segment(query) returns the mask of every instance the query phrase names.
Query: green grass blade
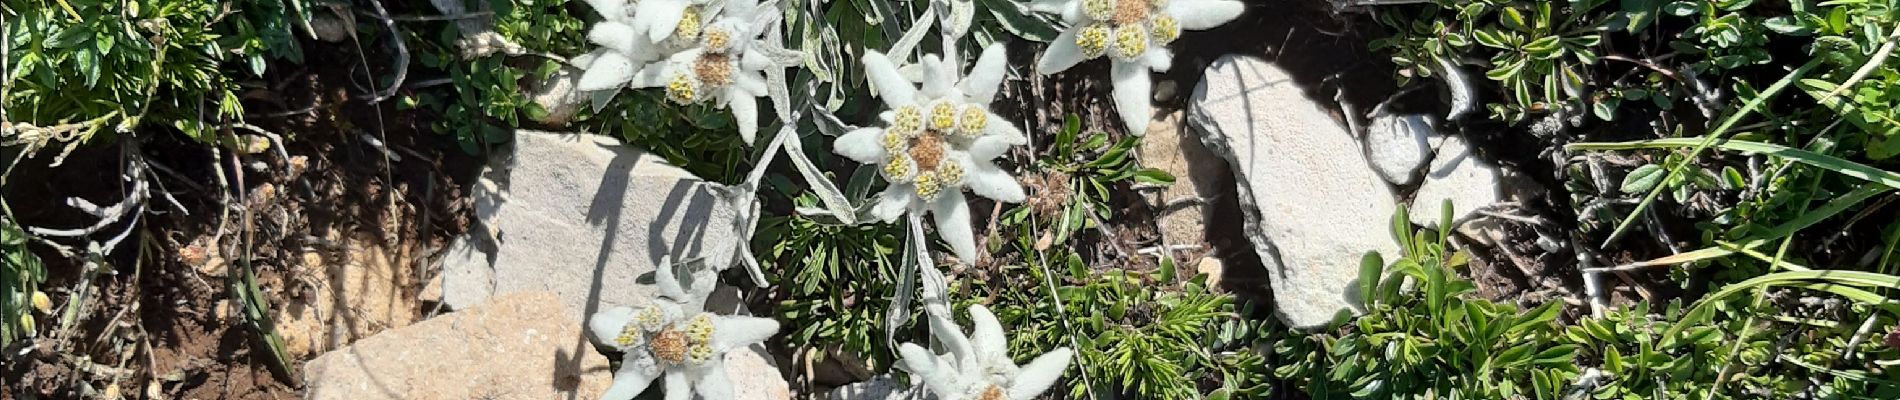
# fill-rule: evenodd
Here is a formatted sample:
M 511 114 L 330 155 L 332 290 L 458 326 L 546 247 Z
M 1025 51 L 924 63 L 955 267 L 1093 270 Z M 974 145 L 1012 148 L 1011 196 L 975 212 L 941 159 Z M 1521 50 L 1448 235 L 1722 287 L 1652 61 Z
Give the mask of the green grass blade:
M 1826 58 L 1816 57 L 1788 74 L 1764 90 L 1759 95 L 1745 103 L 1741 110 L 1731 115 L 1709 134 L 1698 142 L 1685 161 L 1672 167 L 1661 182 L 1668 182 L 1675 179 L 1683 173 L 1690 160 L 1695 160 L 1710 146 L 1723 136 L 1737 123 L 1751 114 L 1769 99 L 1773 98 L 1792 83 L 1822 64 Z M 1665 189 L 1668 185 L 1658 185 L 1651 188 L 1634 210 L 1620 222 L 1604 243 L 1606 245 L 1620 238 L 1647 209 Z M 1571 150 L 1590 149 L 1577 145 L 1570 145 L 1565 148 Z
M 1714 310 L 1712 306 L 1731 296 L 1753 289 L 1780 286 L 1793 286 L 1820 290 L 1842 295 L 1856 301 L 1865 301 L 1871 299 L 1857 291 L 1835 290 L 1844 285 L 1855 288 L 1872 287 L 1900 288 L 1900 277 L 1870 272 L 1843 270 L 1812 270 L 1808 271 L 1791 271 L 1771 273 L 1730 285 L 1701 299 L 1675 324 L 1662 334 L 1662 347 L 1668 347 L 1685 328 L 1710 317 Z
M 1772 241 L 1791 235 L 1795 232 L 1838 214 L 1855 205 L 1865 201 L 1875 196 L 1889 192 L 1892 188 L 1874 185 L 1866 185 L 1856 190 L 1837 197 L 1821 207 L 1809 211 L 1791 220 L 1760 234 L 1735 242 L 1640 262 L 1613 267 L 1617 269 L 1639 268 L 1653 266 L 1681 264 L 1724 257 L 1741 252 L 1746 252 Z
M 1737 140 L 1718 140 L 1714 146 L 1731 151 L 1759 153 L 1785 158 L 1900 190 L 1900 173 L 1885 170 L 1835 157 L 1804 150 L 1778 145 L 1758 142 Z M 1567 145 L 1566 150 L 1615 150 L 1676 148 L 1698 146 L 1715 137 L 1701 138 L 1680 138 L 1608 143 L 1583 143 Z

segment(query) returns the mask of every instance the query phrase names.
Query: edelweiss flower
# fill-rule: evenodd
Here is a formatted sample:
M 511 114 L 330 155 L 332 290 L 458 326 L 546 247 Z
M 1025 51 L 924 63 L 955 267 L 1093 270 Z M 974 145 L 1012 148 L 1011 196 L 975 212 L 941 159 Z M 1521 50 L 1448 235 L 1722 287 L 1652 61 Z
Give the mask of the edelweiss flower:
M 1005 53 L 1001 45 L 993 45 L 985 50 L 968 76 L 959 82 L 956 66 L 946 66 L 935 56 L 922 57 L 923 85 L 920 91 L 901 75 L 897 67 L 881 53 L 872 52 L 863 57 L 866 73 L 890 110 L 880 114 L 887 126 L 860 128 L 841 136 L 834 144 L 834 152 L 863 163 L 880 165 L 881 175 L 890 183 L 871 212 L 888 223 L 905 213 L 932 213 L 939 233 L 963 260 L 975 259 L 975 248 L 968 207 L 961 189 L 966 187 L 979 195 L 1006 202 L 1020 202 L 1026 197 L 1018 181 L 991 161 L 1013 146 L 1028 142 L 1020 131 L 987 109 L 1004 76 Z
M 1245 7 L 1236 0 L 1069 0 L 1052 6 L 1038 6 L 1039 11 L 1058 13 L 1070 26 L 1054 39 L 1038 63 L 1038 72 L 1046 75 L 1063 71 L 1082 61 L 1107 55 L 1113 60 L 1111 71 L 1116 108 L 1130 132 L 1139 135 L 1144 134 L 1151 115 L 1149 70 L 1166 71 L 1172 62 L 1172 54 L 1165 46 L 1178 38 L 1182 30 L 1202 30 L 1214 27 L 1236 18 Z
M 1008 344 L 997 318 L 983 305 L 973 305 L 968 309 L 974 326 L 973 337 L 966 337 L 958 326 L 946 318 L 931 317 L 932 330 L 951 353 L 936 354 L 919 345 L 906 342 L 899 349 L 904 366 L 933 393 L 942 400 L 1030 400 L 1041 394 L 1063 375 L 1071 360 L 1072 350 L 1061 347 L 1042 355 L 1020 368 L 1007 355 Z
M 637 88 L 664 87 L 668 99 L 678 104 L 690 104 L 711 100 L 717 108 L 731 108 L 743 140 L 752 144 L 758 128 L 758 106 L 756 98 L 768 95 L 768 86 L 763 71 L 769 68 L 782 68 L 787 66 L 773 60 L 757 43 L 764 27 L 776 22 L 777 14 L 765 14 L 760 11 L 776 11 L 775 6 L 762 6 L 751 0 L 731 0 L 712 22 L 694 30 L 692 46 L 669 57 L 663 62 L 650 65 L 640 71 L 632 80 L 631 86 Z M 683 32 L 668 40 L 677 40 L 687 36 Z
M 663 43 L 670 38 L 675 38 L 687 43 L 698 40 L 697 36 L 702 33 L 703 23 L 719 14 L 728 1 L 757 3 L 757 0 L 637 0 L 633 14 L 632 26 L 636 32 L 644 34 L 653 43 Z
M 634 5 L 628 0 L 588 0 L 588 4 L 603 16 L 603 21 L 594 25 L 588 33 L 588 40 L 603 47 L 573 60 L 575 65 L 585 69 L 577 85 L 577 89 L 590 92 L 616 90 L 624 87 L 642 67 L 665 56 L 666 52 L 655 40 L 650 40 L 635 29 L 633 16 Z
M 589 328 L 596 342 L 626 353 L 621 366 L 614 376 L 614 382 L 602 398 L 608 400 L 629 400 L 645 391 L 655 379 L 664 379 L 666 398 L 688 398 L 692 392 L 710 400 L 732 398 L 731 384 L 722 363 L 726 352 L 766 340 L 778 330 L 779 322 L 764 318 L 714 315 L 703 311 L 706 295 L 711 292 L 715 276 L 708 270 L 697 271 L 686 285 L 674 277 L 672 263 L 664 261 L 655 274 L 662 295 L 643 308 L 620 307 L 597 313 L 590 318 Z

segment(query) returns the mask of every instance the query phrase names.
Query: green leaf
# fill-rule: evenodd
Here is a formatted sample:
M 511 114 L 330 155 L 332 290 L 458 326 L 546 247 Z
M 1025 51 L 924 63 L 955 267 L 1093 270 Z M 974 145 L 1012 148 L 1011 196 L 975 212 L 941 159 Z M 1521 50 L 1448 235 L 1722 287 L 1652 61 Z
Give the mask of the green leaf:
M 1051 22 L 1036 15 L 1025 11 L 1019 2 L 1011 0 L 982 0 L 983 5 L 1000 24 L 1004 29 L 1017 36 L 1036 42 L 1047 42 L 1060 34 Z
M 74 59 L 79 72 L 85 77 L 85 85 L 89 88 L 94 87 L 97 83 L 100 73 L 100 67 L 97 53 L 92 49 L 81 48 L 74 51 Z
M 81 25 L 79 26 L 70 26 L 51 34 L 49 38 L 42 45 L 49 49 L 63 49 L 73 47 L 94 37 L 94 33 L 89 25 Z
M 1626 193 L 1638 193 L 1650 190 L 1660 183 L 1662 179 L 1666 174 L 1666 170 L 1657 164 L 1645 164 L 1633 170 L 1624 177 L 1620 187 L 1620 191 Z
M 1500 10 L 1500 23 L 1507 28 L 1523 32 L 1530 32 L 1531 30 L 1521 12 L 1515 8 L 1505 7 Z
M 1375 251 L 1369 251 L 1362 258 L 1359 272 L 1358 285 L 1359 293 L 1365 307 L 1370 308 L 1376 301 L 1376 294 L 1380 278 L 1383 273 L 1385 264 L 1379 253 Z
M 1698 10 L 1698 3 L 1685 0 L 1678 0 L 1668 3 L 1661 8 L 1663 12 L 1673 16 L 1684 17 L 1694 15 Z
M 115 43 L 115 36 L 109 34 L 105 35 L 98 35 L 95 40 L 95 45 L 101 55 L 110 55 Z
M 1152 168 L 1144 168 L 1134 173 L 1134 180 L 1139 183 L 1160 184 L 1171 184 L 1175 181 L 1175 177 L 1163 170 Z
M 1813 29 L 1800 23 L 1794 16 L 1785 15 L 1770 18 L 1763 21 L 1763 27 L 1769 30 L 1780 34 L 1794 36 L 1806 36 L 1813 33 Z

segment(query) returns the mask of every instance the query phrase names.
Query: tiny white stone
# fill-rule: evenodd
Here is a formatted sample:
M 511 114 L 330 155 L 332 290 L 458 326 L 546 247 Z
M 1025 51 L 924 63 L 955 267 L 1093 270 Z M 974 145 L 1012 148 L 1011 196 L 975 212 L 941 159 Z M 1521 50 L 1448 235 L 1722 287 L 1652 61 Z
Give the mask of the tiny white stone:
M 1425 226 L 1436 226 L 1442 218 L 1443 203 L 1447 198 L 1453 201 L 1454 221 L 1463 221 L 1475 210 L 1502 201 L 1502 173 L 1495 164 L 1477 158 L 1463 138 L 1451 135 L 1439 147 L 1423 183 L 1415 195 L 1409 215 L 1413 223 Z
M 1431 157 L 1432 149 L 1444 138 L 1433 130 L 1429 116 L 1422 114 L 1407 114 L 1403 115 L 1383 115 L 1372 118 L 1367 124 L 1365 142 L 1367 157 L 1378 173 L 1387 181 L 1397 185 L 1406 185 L 1416 182 L 1418 169 Z

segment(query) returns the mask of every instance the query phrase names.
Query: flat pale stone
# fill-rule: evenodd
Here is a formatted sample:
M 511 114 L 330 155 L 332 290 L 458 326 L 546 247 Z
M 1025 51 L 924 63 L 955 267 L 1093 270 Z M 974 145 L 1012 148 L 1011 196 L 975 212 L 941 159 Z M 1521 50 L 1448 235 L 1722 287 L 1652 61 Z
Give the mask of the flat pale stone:
M 526 399 L 598 399 L 611 383 L 609 364 L 582 335 L 580 321 L 550 317 L 570 314 L 552 293 L 519 293 L 495 298 L 489 303 L 382 333 L 319 356 L 304 365 L 306 400 L 402 399 L 419 400 L 437 399 L 456 400 L 491 398 Z
M 707 183 L 678 168 L 662 163 L 661 159 L 600 135 L 519 131 L 510 150 L 503 150 L 482 174 L 494 185 L 478 184 L 473 195 L 479 226 L 451 246 L 443 266 L 443 300 L 452 310 L 473 306 L 495 295 L 525 291 L 555 292 L 577 321 L 596 311 L 622 305 L 640 305 L 657 293 L 651 284 L 653 267 L 669 252 L 677 260 L 701 257 L 711 265 L 730 266 L 740 237 L 734 231 L 735 212 L 716 192 L 716 184 Z
M 1210 64 L 1190 100 L 1189 121 L 1204 133 L 1202 139 L 1209 149 L 1226 159 L 1236 175 L 1237 193 L 1248 237 L 1268 271 L 1279 317 L 1293 327 L 1317 327 L 1331 320 L 1341 310 L 1354 310 L 1359 295 L 1347 292 L 1353 287 L 1362 255 L 1376 250 L 1390 258 L 1400 253 L 1389 232 L 1389 221 L 1396 209 L 1392 191 L 1367 162 L 1361 145 L 1325 110 L 1324 104 L 1308 97 L 1285 70 L 1256 58 L 1229 55 Z
M 1381 177 L 1396 185 L 1408 185 L 1418 180 L 1417 172 L 1430 159 L 1434 147 L 1444 139 L 1432 129 L 1429 116 L 1424 114 L 1404 114 L 1400 115 L 1384 115 L 1372 118 L 1367 124 L 1365 143 L 1367 157 Z
M 1476 210 L 1504 200 L 1501 170 L 1494 164 L 1477 158 L 1465 141 L 1461 137 L 1453 136 L 1447 138 L 1439 148 L 1423 183 L 1414 197 L 1409 213 L 1411 222 L 1425 226 L 1436 226 L 1442 218 L 1444 200 L 1449 199 L 1453 202 L 1454 221 L 1464 221 Z

